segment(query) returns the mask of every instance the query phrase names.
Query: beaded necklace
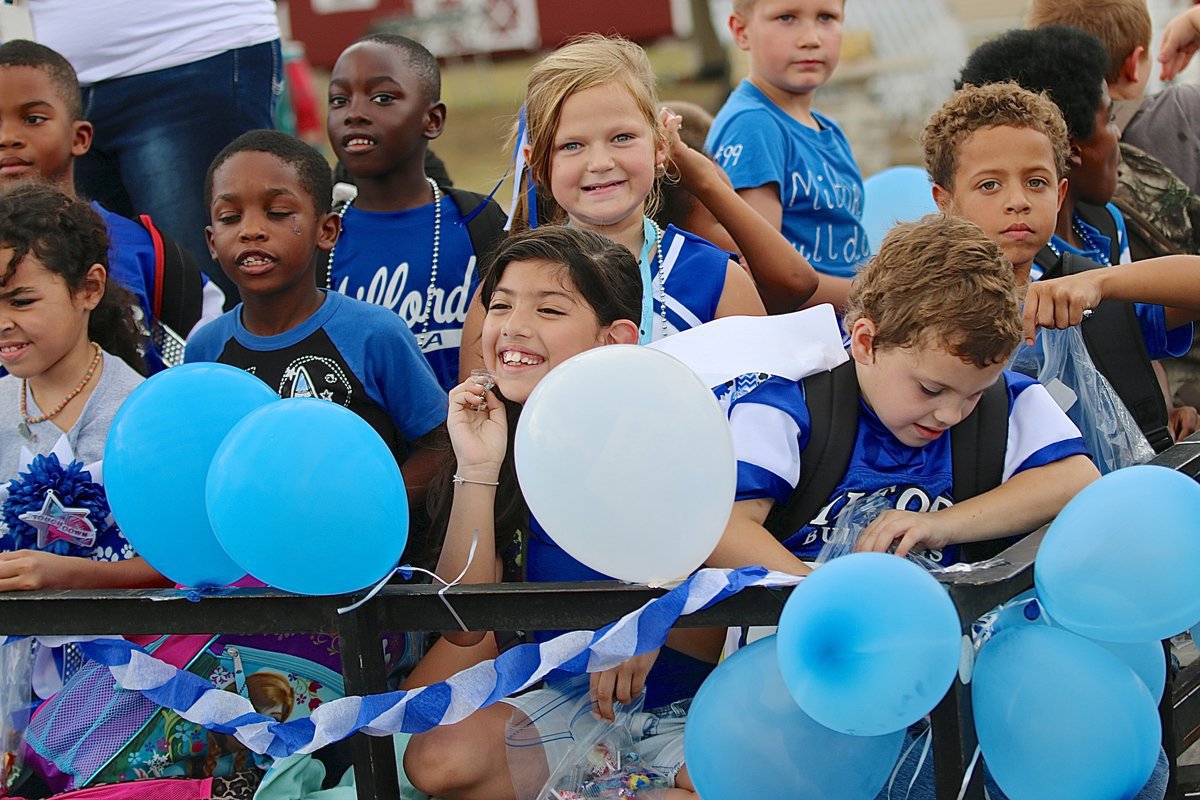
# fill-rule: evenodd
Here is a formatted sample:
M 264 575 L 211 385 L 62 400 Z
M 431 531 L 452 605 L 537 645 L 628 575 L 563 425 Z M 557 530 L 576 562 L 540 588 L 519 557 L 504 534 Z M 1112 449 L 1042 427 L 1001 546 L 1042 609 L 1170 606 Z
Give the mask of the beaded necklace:
M 83 377 L 79 382 L 53 410 L 48 413 L 35 417 L 29 417 L 27 411 L 27 396 L 28 392 L 27 379 L 22 378 L 19 406 L 21 421 L 18 426 L 18 431 L 22 437 L 31 442 L 37 442 L 37 435 L 30 430 L 30 425 L 50 420 L 56 416 L 88 385 L 101 361 L 102 352 L 100 346 L 93 341 L 94 355 Z
M 1072 228 L 1082 244 L 1082 252 L 1094 254 L 1095 261 L 1103 266 L 1112 266 L 1110 253 L 1096 241 L 1091 234 L 1080 222 L 1078 215 L 1072 215 Z M 1057 257 L 1062 255 L 1062 248 L 1055 244 L 1053 236 L 1047 244 Z
M 666 311 L 667 297 L 665 291 L 665 282 L 662 247 L 663 231 L 655 222 L 648 217 L 644 217 L 643 228 L 643 245 L 639 259 L 643 280 L 643 309 L 642 318 L 639 328 L 639 344 L 646 344 L 653 340 L 653 319 L 654 283 L 657 283 L 657 294 L 660 301 L 661 338 L 665 338 L 668 334 Z M 650 251 L 654 248 L 658 270 L 653 284 L 650 273 Z
M 430 278 L 427 288 L 421 330 L 416 335 L 419 347 L 424 350 L 430 334 L 429 327 L 437 280 L 440 250 L 440 235 L 442 219 L 441 201 L 443 196 L 439 186 L 432 178 L 425 177 L 432 191 L 434 210 L 434 223 Z M 326 288 L 332 290 L 334 285 L 332 279 L 337 243 L 335 243 L 329 254 L 326 282 Z M 339 220 L 344 226 L 344 217 L 355 199 L 351 197 L 338 211 Z

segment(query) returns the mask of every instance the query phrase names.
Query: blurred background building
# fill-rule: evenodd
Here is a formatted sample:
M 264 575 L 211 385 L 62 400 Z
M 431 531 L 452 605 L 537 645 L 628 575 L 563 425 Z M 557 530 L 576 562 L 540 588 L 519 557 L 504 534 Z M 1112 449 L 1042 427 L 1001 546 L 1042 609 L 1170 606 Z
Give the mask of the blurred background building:
M 446 163 L 457 186 L 487 192 L 504 173 L 508 157 L 503 144 L 520 105 L 526 73 L 538 56 L 574 34 L 591 31 L 620 33 L 645 45 L 659 78 L 661 98 L 693 101 L 715 112 L 746 69 L 744 56 L 730 43 L 727 25 L 732 0 L 606 0 L 597 3 L 566 0 L 279 0 L 280 12 L 295 72 L 293 125 L 313 143 L 324 142 L 324 97 L 328 71 L 344 47 L 366 32 L 389 31 L 407 35 L 425 44 L 443 62 L 444 98 L 449 110 L 446 131 L 433 147 Z M 984 39 L 1022 23 L 1028 0 L 853 0 L 847 4 L 842 60 L 831 81 L 818 92 L 816 106 L 839 121 L 848 135 L 864 177 L 893 164 L 920 164 L 916 137 L 928 115 L 945 99 L 969 50 Z M 1158 35 L 1163 25 L 1191 0 L 1148 0 Z

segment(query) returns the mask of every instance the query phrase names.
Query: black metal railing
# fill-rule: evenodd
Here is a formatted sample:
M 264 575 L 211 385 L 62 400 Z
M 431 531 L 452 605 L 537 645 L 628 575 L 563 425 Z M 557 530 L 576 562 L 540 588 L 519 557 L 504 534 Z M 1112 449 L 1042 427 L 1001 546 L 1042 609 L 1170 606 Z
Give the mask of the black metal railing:
M 337 615 L 350 598 L 299 596 L 268 589 L 240 589 L 190 602 L 184 592 L 169 590 L 79 590 L 0 593 L 0 631 L 9 635 L 186 634 L 209 633 L 238 634 L 320 632 L 338 634 L 347 694 L 366 694 L 384 691 L 386 678 L 380 639 L 384 632 L 449 630 L 459 627 L 433 587 L 425 585 L 392 585 L 352 613 Z M 446 593 L 466 625 L 475 630 L 593 629 L 608 623 L 662 594 L 661 590 L 611 583 L 545 583 L 461 586 Z M 1044 533 L 1044 528 L 1005 551 L 993 567 L 941 577 L 958 609 L 964 633 L 980 615 L 1033 585 L 1033 560 Z M 938 798 L 956 798 L 976 745 L 970 702 L 970 686 L 958 680 L 932 714 Z M 776 624 L 789 590 L 755 588 L 744 591 L 707 610 L 681 618 L 678 624 L 687 628 Z M 1200 737 L 1200 663 L 1169 682 L 1162 707 L 1166 748 L 1173 763 L 1176 752 Z M 365 800 L 400 798 L 394 752 L 390 739 L 357 734 L 352 741 L 358 798 Z M 1152 462 L 1178 470 L 1194 478 L 1200 473 L 1200 434 L 1161 454 Z M 1190 769 L 1173 777 L 1171 797 L 1187 797 Z M 983 800 L 980 771 L 976 770 L 965 798 Z

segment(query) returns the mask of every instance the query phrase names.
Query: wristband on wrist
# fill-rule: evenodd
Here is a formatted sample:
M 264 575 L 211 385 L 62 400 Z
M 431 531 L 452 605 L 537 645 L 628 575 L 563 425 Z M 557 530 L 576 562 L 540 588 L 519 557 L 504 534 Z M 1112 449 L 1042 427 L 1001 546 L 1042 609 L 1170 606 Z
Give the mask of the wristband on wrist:
M 455 474 L 452 479 L 455 486 L 458 486 L 464 484 L 472 484 L 488 486 L 499 486 L 499 481 L 484 481 L 474 480 L 462 477 L 461 475 Z

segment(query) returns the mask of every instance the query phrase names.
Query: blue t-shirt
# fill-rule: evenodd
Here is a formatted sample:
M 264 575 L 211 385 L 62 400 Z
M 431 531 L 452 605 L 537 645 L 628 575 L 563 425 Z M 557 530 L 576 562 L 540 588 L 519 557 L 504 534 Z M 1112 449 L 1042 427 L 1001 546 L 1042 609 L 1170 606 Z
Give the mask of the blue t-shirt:
M 717 666 L 692 657 L 668 647 L 663 647 L 647 677 L 645 709 L 654 709 L 694 696 L 706 677 Z M 531 515 L 525 555 L 526 572 L 525 579 L 530 582 L 605 581 L 614 579 L 582 564 L 559 547 Z M 533 633 L 533 640 L 543 643 L 564 631 L 539 631 Z M 547 681 L 552 682 L 571 674 L 560 670 L 555 670 L 546 676 Z
M 812 112 L 822 129 L 813 130 L 789 116 L 748 80 L 742 80 L 717 115 L 704 144 L 738 190 L 777 184 L 783 211 L 781 232 L 818 272 L 852 279 L 857 266 L 870 256 L 870 246 L 861 221 L 864 195 L 862 178 L 843 132 L 831 118 Z
M 1144 341 L 1150 358 L 1159 359 L 1185 356 L 1190 349 L 1193 337 L 1193 326 L 1190 322 L 1167 331 L 1164 307 L 1156 304 L 1134 303 L 1134 309 L 1140 325 Z M 1078 248 L 1055 234 L 1049 242 L 1051 249 L 1059 253 L 1070 252 L 1100 264 L 1111 264 L 1112 248 L 1112 239 L 1076 215 L 1073 221 L 1081 232 L 1086 247 Z M 1116 266 L 1131 263 L 1131 258 L 1126 225 L 1123 215 L 1114 204 L 1108 203 L 1105 207 L 1112 216 L 1117 229 L 1119 253 L 1120 257 Z M 1039 280 L 1045 272 L 1035 262 L 1031 269 L 1031 280 Z
M 332 288 L 350 297 L 387 308 L 403 320 L 414 333 L 441 386 L 447 390 L 458 384 L 459 347 L 469 304 L 478 283 L 477 260 L 468 231 L 453 199 L 444 195 L 440 203 L 442 216 L 438 252 L 438 272 L 431 302 L 428 297 L 434 241 L 434 207 L 432 202 L 414 209 L 390 212 L 364 211 L 352 206 L 346 210 L 332 265 Z
M 417 347 L 413 334 L 394 313 L 327 291 L 323 303 L 313 315 L 289 331 L 273 336 L 258 336 L 246 330 L 241 319 L 242 304 L 197 331 L 187 345 L 185 362 L 217 361 L 244 369 L 262 379 L 282 397 L 313 397 L 329 400 L 352 410 L 372 425 L 402 463 L 408 455 L 407 443 L 425 435 L 446 420 L 447 399 Z
M 922 447 L 907 446 L 896 438 L 861 399 L 858 426 L 851 463 L 828 502 L 813 520 L 783 540 L 784 546 L 801 558 L 814 559 L 835 529 L 837 518 L 849 501 L 885 489 L 896 508 L 920 512 L 941 510 L 953 504 L 953 471 L 950 436 L 943 436 Z M 769 498 L 779 505 L 786 502 L 799 480 L 800 454 L 807 445 L 811 423 L 801 383 L 777 377 L 746 376 L 718 390 L 729 414 L 737 461 L 737 500 Z M 1005 371 L 1009 407 L 1008 432 L 1002 480 L 1006 481 L 1019 472 L 1087 452 L 1081 434 L 1042 386 L 1024 375 Z M 946 566 L 960 559 L 957 545 L 928 555 Z

